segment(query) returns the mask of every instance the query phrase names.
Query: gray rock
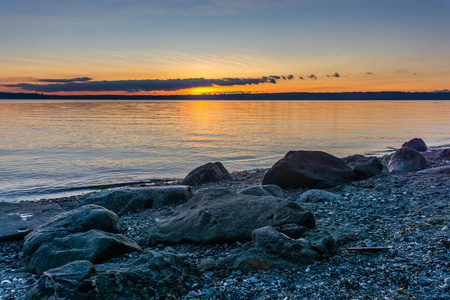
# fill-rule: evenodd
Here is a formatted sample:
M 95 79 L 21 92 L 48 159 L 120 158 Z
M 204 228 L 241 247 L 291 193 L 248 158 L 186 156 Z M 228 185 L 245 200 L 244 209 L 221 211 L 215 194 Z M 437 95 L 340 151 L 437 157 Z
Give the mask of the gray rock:
M 182 182 L 183 185 L 188 185 L 193 186 L 198 185 L 225 180 L 231 180 L 232 178 L 231 176 L 224 166 L 219 162 L 212 163 L 210 162 L 197 168 L 193 170 L 186 176 Z
M 353 155 L 341 159 L 354 171 L 355 175 L 355 179 L 358 180 L 370 177 L 375 176 L 381 173 L 383 169 L 383 165 L 380 160 L 376 157 L 368 157 L 361 155 Z
M 119 234 L 109 233 L 97 230 L 91 230 L 87 232 L 73 234 L 60 238 L 55 238 L 52 242 L 44 244 L 36 250 L 27 266 L 30 271 L 37 273 L 41 273 L 50 269 L 62 266 L 68 263 L 79 260 L 86 260 L 96 264 L 101 263 L 111 258 L 117 257 L 127 253 L 138 251 L 142 251 L 138 245 L 124 236 Z
M 83 201 L 82 205 L 93 204 L 99 205 L 111 210 L 120 215 L 130 211 L 134 211 L 142 209 L 157 208 L 170 204 L 185 202 L 192 196 L 192 192 L 190 186 L 158 186 L 154 187 L 148 187 L 130 188 L 101 192 L 93 195 Z
M 437 167 L 423 170 L 416 172 L 419 174 L 450 174 L 450 165 L 446 165 L 445 166 Z
M 420 275 L 418 278 L 418 283 L 423 286 L 427 286 L 431 285 L 432 282 L 424 275 Z
M 0 242 L 18 240 L 22 239 L 35 228 L 45 223 L 55 216 L 65 211 L 58 205 L 53 203 L 37 202 L 24 202 L 14 203 L 0 202 Z
M 421 152 L 424 152 L 428 150 L 427 146 L 424 141 L 420 138 L 413 138 L 413 139 L 407 142 L 405 142 L 402 146 L 402 148 L 408 147 Z
M 151 229 L 149 238 L 150 244 L 190 242 L 200 243 L 245 241 L 251 239 L 253 230 L 265 226 L 279 226 L 285 224 L 292 223 L 315 229 L 315 221 L 311 212 L 306 211 L 294 202 L 270 196 L 260 196 L 237 194 L 224 189 L 205 189 L 200 191 L 186 203 L 180 206 L 171 217 L 160 221 Z
M 298 238 L 292 238 L 278 231 L 272 227 L 268 226 L 255 230 L 253 233 L 253 242 L 256 249 L 260 249 L 266 253 L 275 255 L 283 259 L 297 263 L 309 264 L 316 260 L 324 259 L 331 255 L 336 254 L 339 248 L 333 237 L 327 231 L 311 230 L 307 230 Z
M 216 261 L 215 260 L 211 258 L 206 258 L 208 259 L 202 259 L 204 260 L 200 261 L 198 268 L 201 271 L 208 271 L 215 270 L 217 267 Z
M 264 196 L 271 196 L 283 198 L 284 194 L 282 189 L 276 185 L 262 185 L 258 186 L 255 186 L 247 188 L 239 192 L 241 194 L 249 195 Z
M 46 223 L 36 228 L 26 236 L 23 248 L 24 254 L 26 258 L 30 258 L 39 247 L 45 243 L 49 243 L 58 237 L 63 237 L 73 233 L 82 232 L 86 232 L 92 229 L 97 229 L 107 232 L 116 233 L 120 233 L 120 224 L 117 215 L 113 212 L 103 207 L 95 205 L 87 205 L 58 215 Z
M 151 252 L 132 263 L 124 264 L 108 264 L 94 265 L 87 261 L 77 261 L 43 273 L 39 280 L 33 284 L 25 299 L 88 299 L 92 300 L 109 299 L 117 300 L 122 299 L 163 299 L 167 297 L 180 298 L 188 292 L 186 287 L 201 282 L 195 269 L 179 256 L 165 252 Z
M 394 154 L 392 155 L 388 164 L 388 170 L 391 172 L 401 172 L 416 171 L 421 170 L 427 168 L 427 162 L 424 156 L 418 151 L 408 147 L 407 147 L 396 150 Z
M 300 202 L 314 202 L 312 203 L 319 202 L 336 202 L 341 200 L 342 198 L 341 196 L 333 193 L 322 190 L 312 189 L 314 190 L 309 190 L 303 193 L 298 200 Z
M 446 160 L 450 160 L 450 148 L 445 149 L 441 150 L 438 156 L 439 159 Z
M 333 187 L 350 181 L 354 179 L 354 172 L 348 167 L 344 161 L 330 154 L 320 151 L 290 151 L 280 160 L 273 165 L 266 173 L 263 180 L 263 185 L 270 184 L 275 184 L 282 188 L 303 188 L 320 189 Z

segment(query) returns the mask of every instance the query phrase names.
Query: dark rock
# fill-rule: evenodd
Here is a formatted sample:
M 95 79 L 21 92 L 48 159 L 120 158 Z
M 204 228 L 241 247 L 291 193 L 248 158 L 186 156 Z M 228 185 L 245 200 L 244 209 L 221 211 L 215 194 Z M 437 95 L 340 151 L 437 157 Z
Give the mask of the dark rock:
M 53 217 L 65 211 L 58 205 L 53 203 L 37 202 L 24 202 L 14 203 L 0 202 L 0 242 L 18 240 L 22 239 L 36 227 L 45 223 Z
M 418 151 L 423 152 L 427 151 L 428 149 L 424 141 L 420 138 L 413 138 L 413 139 L 409 141 L 404 143 L 402 146 L 402 148 L 408 147 Z
M 274 164 L 266 173 L 263 180 L 263 185 L 268 184 L 275 184 L 282 188 L 318 188 L 320 189 L 333 187 L 340 184 L 343 184 L 354 179 L 354 172 L 340 159 L 327 153 L 319 151 L 289 151 L 286 156 Z
M 264 196 L 271 196 L 283 198 L 284 194 L 282 189 L 276 185 L 263 185 L 259 186 L 255 186 L 247 188 L 239 192 L 241 194 L 249 195 Z
M 309 190 L 303 193 L 298 200 L 300 202 L 314 202 L 312 203 L 319 202 L 336 202 L 341 200 L 342 198 L 341 196 L 333 193 L 322 190 L 312 189 L 314 190 Z
M 224 189 L 206 189 L 200 191 L 186 203 L 180 206 L 172 216 L 157 223 L 151 230 L 149 240 L 151 244 L 190 242 L 202 243 L 243 241 L 251 239 L 253 230 L 265 226 L 279 226 L 285 224 L 292 223 L 304 226 L 308 228 L 315 228 L 315 221 L 312 213 L 303 209 L 295 202 L 269 196 L 260 196 L 237 194 Z
M 91 230 L 87 232 L 73 234 L 60 238 L 55 238 L 52 242 L 44 244 L 36 250 L 27 266 L 30 271 L 37 273 L 41 273 L 50 269 L 62 266 L 68 263 L 79 260 L 86 260 L 96 264 L 101 263 L 111 258 L 117 257 L 127 253 L 138 251 L 142 251 L 138 245 L 124 236 L 119 234 L 109 233 L 97 230 Z
M 120 215 L 130 211 L 133 211 L 152 208 L 158 208 L 163 206 L 187 201 L 192 196 L 192 192 L 190 186 L 158 186 L 152 187 L 129 188 L 103 192 L 95 194 L 83 201 L 82 205 L 93 204 L 99 205 L 111 210 Z
M 95 268 L 93 264 L 87 261 L 76 261 L 57 268 L 56 268 L 44 273 L 31 287 L 24 298 L 28 300 L 39 299 L 100 299 L 95 279 Z
M 421 170 L 427 168 L 427 162 L 424 156 L 419 152 L 412 148 L 406 147 L 397 150 L 391 157 L 387 167 L 390 172 L 401 172 L 416 171 Z
M 200 261 L 198 268 L 201 271 L 209 271 L 217 269 L 217 265 L 215 260 L 211 258 L 207 258 Z
M 193 186 L 198 185 L 225 180 L 231 180 L 232 178 L 231 176 L 224 166 L 219 162 L 212 163 L 210 162 L 197 168 L 196 168 L 187 175 L 182 182 L 183 185 L 188 185 Z
M 445 149 L 441 150 L 438 156 L 439 159 L 446 160 L 450 160 L 450 148 Z
M 25 257 L 31 258 L 34 252 L 43 244 L 51 242 L 54 238 L 66 236 L 73 233 L 82 232 L 86 232 L 92 229 L 97 229 L 107 232 L 116 233 L 120 233 L 120 224 L 117 215 L 113 212 L 103 207 L 95 205 L 86 205 L 70 211 L 60 214 L 56 216 L 48 222 L 36 228 L 26 236 L 23 249 Z
M 201 282 L 197 273 L 192 267 L 179 256 L 165 252 L 151 252 L 132 263 L 124 264 L 110 264 L 94 265 L 87 261 L 77 261 L 43 273 L 37 282 L 33 284 L 25 299 L 84 299 L 88 300 L 107 299 L 117 300 L 122 299 L 179 299 L 188 292 L 188 286 Z
M 383 165 L 380 160 L 376 157 L 368 157 L 361 155 L 353 155 L 341 159 L 354 171 L 355 175 L 355 179 L 358 180 L 370 177 L 375 176 L 381 173 L 383 169 Z

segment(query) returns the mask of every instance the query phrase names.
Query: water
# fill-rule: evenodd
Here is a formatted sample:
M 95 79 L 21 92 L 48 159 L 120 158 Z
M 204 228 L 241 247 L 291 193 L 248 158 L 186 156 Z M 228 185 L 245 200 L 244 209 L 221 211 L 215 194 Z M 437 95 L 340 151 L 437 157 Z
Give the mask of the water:
M 390 146 L 397 148 L 404 142 L 415 137 L 422 137 L 428 145 L 450 144 L 450 101 L 263 101 L 259 102 L 141 101 L 34 101 L 2 100 L 0 104 L 0 201 L 31 200 L 89 191 L 95 186 L 110 184 L 143 181 L 155 178 L 183 178 L 193 168 L 210 161 L 221 161 L 229 171 L 269 167 L 290 150 L 322 150 L 340 157 L 353 154 L 387 150 Z

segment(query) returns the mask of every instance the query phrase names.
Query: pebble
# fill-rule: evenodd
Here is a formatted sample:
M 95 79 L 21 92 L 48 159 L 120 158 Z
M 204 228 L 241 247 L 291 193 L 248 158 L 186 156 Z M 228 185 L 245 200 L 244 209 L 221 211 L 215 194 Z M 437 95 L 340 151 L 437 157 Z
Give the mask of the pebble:
M 431 281 L 425 276 L 419 276 L 418 281 L 419 284 L 423 286 L 427 286 L 431 285 Z

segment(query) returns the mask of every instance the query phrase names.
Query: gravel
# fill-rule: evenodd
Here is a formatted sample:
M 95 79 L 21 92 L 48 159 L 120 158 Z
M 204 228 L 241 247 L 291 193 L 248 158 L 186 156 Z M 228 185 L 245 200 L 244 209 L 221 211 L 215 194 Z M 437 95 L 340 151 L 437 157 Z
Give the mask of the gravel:
M 309 202 L 300 204 L 314 213 L 318 228 L 328 230 L 334 236 L 341 248 L 340 253 L 327 260 L 308 265 L 294 265 L 288 269 L 273 268 L 267 271 L 245 272 L 227 267 L 227 260 L 251 246 L 248 241 L 240 241 L 236 243 L 204 245 L 188 244 L 147 246 L 146 236 L 149 229 L 157 220 L 171 215 L 175 207 L 167 207 L 130 213 L 120 217 L 123 234 L 137 241 L 144 249 L 144 253 L 150 251 L 170 251 L 184 256 L 194 265 L 198 266 L 202 262 L 206 267 L 202 273 L 203 281 L 190 287 L 187 295 L 182 299 L 450 299 L 450 183 L 448 174 L 419 174 L 412 172 L 401 174 L 389 174 L 385 172 L 379 176 L 326 190 L 341 196 L 329 202 Z M 31 284 L 38 278 L 34 275 L 25 272 L 21 260 L 22 241 L 0 243 L 0 299 L 21 299 Z M 254 170 L 233 173 L 233 181 L 207 185 L 224 187 L 238 191 L 250 186 L 260 184 L 265 170 Z M 82 196 L 53 200 L 68 210 L 80 203 Z M 437 150 L 424 153 L 433 167 L 450 163 L 437 158 Z M 305 190 L 285 190 L 285 198 L 296 201 Z M 370 252 L 347 249 L 353 247 L 377 247 L 385 247 L 384 251 Z M 133 253 L 111 260 L 127 262 L 136 259 L 141 254 Z M 384 163 L 389 157 L 383 157 Z

